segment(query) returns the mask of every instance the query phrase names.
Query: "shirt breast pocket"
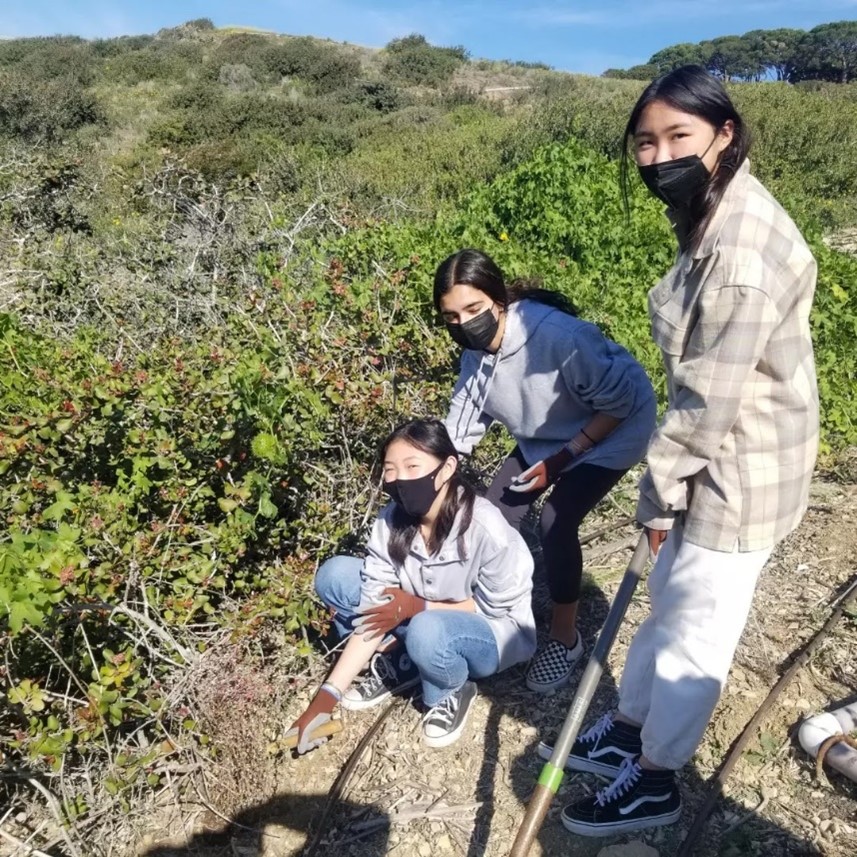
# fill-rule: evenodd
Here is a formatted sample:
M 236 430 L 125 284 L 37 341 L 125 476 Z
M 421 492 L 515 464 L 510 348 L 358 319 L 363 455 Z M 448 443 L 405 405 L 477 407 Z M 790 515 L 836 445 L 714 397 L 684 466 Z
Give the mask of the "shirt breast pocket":
M 691 333 L 688 319 L 670 311 L 674 306 L 668 303 L 652 316 L 652 338 L 663 353 L 674 356 L 682 356 L 686 352 Z

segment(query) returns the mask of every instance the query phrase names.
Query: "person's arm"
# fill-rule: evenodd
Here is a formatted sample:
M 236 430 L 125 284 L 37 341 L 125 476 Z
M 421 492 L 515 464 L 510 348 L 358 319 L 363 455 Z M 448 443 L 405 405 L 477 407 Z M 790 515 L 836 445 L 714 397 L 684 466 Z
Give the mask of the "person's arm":
M 489 618 L 501 618 L 514 609 L 523 598 L 528 598 L 532 587 L 533 559 L 523 540 L 511 529 L 498 510 L 494 520 L 485 522 L 492 532 L 483 534 L 490 542 L 482 553 L 482 559 L 476 578 L 473 595 L 476 612 Z
M 493 421 L 491 417 L 478 409 L 474 400 L 474 388 L 477 384 L 476 371 L 472 366 L 467 369 L 465 359 L 462 357 L 462 370 L 455 384 L 448 413 L 444 420 L 445 425 L 456 449 L 459 453 L 469 455 L 482 438 Z
M 372 528 L 366 547 L 366 554 L 361 575 L 361 597 L 359 610 L 380 604 L 385 600 L 382 593 L 385 588 L 399 586 L 399 575 L 388 555 L 387 548 L 390 532 L 388 521 L 392 512 L 392 503 L 382 509 Z
M 368 662 L 381 643 L 381 636 L 367 641 L 361 634 L 353 633 L 349 638 L 339 659 L 328 677 L 313 697 L 303 713 L 294 721 L 289 731 L 297 733 L 296 751 L 301 755 L 326 742 L 326 737 L 314 737 L 315 731 L 330 719 L 343 694 L 360 671 Z
M 754 287 L 726 286 L 702 294 L 698 304 L 698 318 L 681 360 L 674 370 L 673 381 L 675 396 L 651 440 L 647 454 L 648 468 L 641 481 L 636 520 L 650 530 L 663 531 L 670 530 L 676 514 L 687 509 L 689 479 L 701 471 L 714 459 L 734 425 L 746 393 L 745 385 L 751 373 L 757 366 L 779 317 L 775 306 L 764 292 Z
M 598 444 L 614 431 L 621 423 L 624 419 L 602 412 L 598 412 L 593 415 L 591 420 L 585 425 L 573 440 L 583 443 L 587 441 L 592 445 Z
M 513 492 L 524 493 L 545 489 L 558 479 L 560 475 L 573 458 L 584 454 L 607 436 L 623 421 L 608 414 L 596 413 L 588 423 L 564 446 L 555 454 L 537 462 L 518 476 L 513 478 L 509 487 Z
M 570 393 L 590 407 L 594 415 L 592 420 L 583 427 L 596 443 L 604 439 L 619 424 L 632 413 L 639 398 L 639 385 L 644 384 L 650 386 L 643 370 L 630 354 L 605 337 L 596 324 L 580 323 L 574 330 L 571 346 L 565 355 L 561 367 L 562 378 Z
M 555 338 L 551 343 L 554 348 L 563 347 L 561 362 L 561 377 L 569 393 L 591 408 L 594 414 L 581 429 L 555 454 L 535 464 L 511 482 L 510 490 L 525 493 L 544 489 L 555 481 L 575 456 L 581 456 L 608 436 L 633 410 L 638 398 L 637 384 L 648 383 L 643 372 L 628 372 L 636 363 L 628 353 L 613 347 L 596 326 L 588 323 L 578 323 L 574 329 L 570 349 L 566 346 L 567 331 L 561 341 Z
M 344 693 L 358 674 L 367 664 L 381 643 L 383 635 L 378 636 L 368 640 L 362 634 L 355 632 L 349 638 L 337 662 L 326 681 L 339 690 L 340 694 Z

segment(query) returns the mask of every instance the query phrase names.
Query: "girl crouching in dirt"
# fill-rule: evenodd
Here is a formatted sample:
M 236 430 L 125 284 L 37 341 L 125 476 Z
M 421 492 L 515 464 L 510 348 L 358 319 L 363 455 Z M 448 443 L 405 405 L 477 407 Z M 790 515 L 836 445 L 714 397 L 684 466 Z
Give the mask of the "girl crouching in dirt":
M 297 752 L 304 753 L 327 739 L 312 739 L 312 732 L 329 719 L 338 702 L 349 710 L 370 708 L 421 682 L 424 705 L 423 738 L 428 747 L 444 747 L 459 739 L 477 691 L 473 682 L 531 658 L 537 642 L 531 603 L 533 560 L 523 540 L 491 502 L 478 497 L 458 472 L 459 457 L 442 421 L 421 418 L 401 425 L 385 440 L 382 450 L 384 488 L 393 500 L 381 511 L 370 536 L 365 560 L 342 555 L 326 561 L 317 572 L 316 589 L 322 600 L 335 611 L 334 623 L 340 636 L 350 635 L 341 657 L 292 730 L 298 730 Z M 352 682 L 367 663 L 370 667 L 363 681 L 352 687 Z

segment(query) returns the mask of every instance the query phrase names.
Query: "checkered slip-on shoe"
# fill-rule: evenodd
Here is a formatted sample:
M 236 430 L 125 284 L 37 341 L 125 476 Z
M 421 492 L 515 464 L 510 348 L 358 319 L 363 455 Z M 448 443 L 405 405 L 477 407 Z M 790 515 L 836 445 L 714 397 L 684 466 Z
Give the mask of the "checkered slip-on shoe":
M 550 639 L 546 646 L 537 653 L 531 662 L 526 677 L 526 684 L 529 689 L 536 692 L 549 692 L 561 687 L 568 683 L 575 666 L 584 651 L 582 639 L 578 630 L 576 643 L 571 649 L 556 640 Z

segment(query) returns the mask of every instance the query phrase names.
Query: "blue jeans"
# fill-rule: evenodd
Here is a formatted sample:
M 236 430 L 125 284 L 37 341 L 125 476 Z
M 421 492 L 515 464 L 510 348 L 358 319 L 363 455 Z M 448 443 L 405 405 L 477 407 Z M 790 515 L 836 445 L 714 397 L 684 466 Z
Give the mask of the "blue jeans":
M 432 609 L 423 611 L 391 632 L 405 644 L 408 654 L 420 672 L 424 702 L 431 707 L 464 685 L 468 678 L 483 678 L 498 672 L 499 654 L 494 636 L 486 619 L 476 614 L 455 610 Z M 341 638 L 351 634 L 360 601 L 362 559 L 346 556 L 337 556 L 326 561 L 318 570 L 315 581 L 316 592 L 323 602 L 335 611 L 334 625 Z

